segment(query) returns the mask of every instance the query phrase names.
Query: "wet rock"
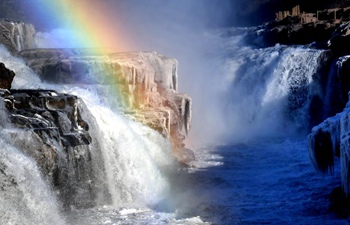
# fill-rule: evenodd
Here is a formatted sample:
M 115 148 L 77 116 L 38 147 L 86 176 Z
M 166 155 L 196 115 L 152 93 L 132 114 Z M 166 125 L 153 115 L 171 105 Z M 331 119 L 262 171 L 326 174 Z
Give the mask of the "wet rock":
M 316 127 L 314 127 L 308 137 L 309 147 L 309 152 L 310 158 L 315 168 L 319 171 L 324 173 L 327 172 L 333 173 L 334 157 L 340 157 L 341 174 L 342 188 L 345 194 L 348 198 L 350 195 L 350 125 L 350 105 L 348 101 L 347 107 L 340 113 L 334 116 L 327 119 Z
M 11 70 L 6 68 L 6 67 L 3 62 L 2 64 L 0 61 L 0 88 L 3 89 L 11 89 L 12 82 L 15 76 L 15 73 Z
M 341 56 L 350 54 L 350 28 L 350 22 L 346 22 L 339 25 L 336 30 L 332 33 L 332 35 L 329 40 L 328 43 L 329 48 L 338 56 Z
M 327 48 L 327 42 L 331 37 L 333 32 L 336 28 L 338 24 L 334 24 L 323 21 L 311 23 L 300 23 L 300 17 L 291 17 L 289 16 L 284 19 L 280 21 L 274 21 L 267 23 L 263 25 L 250 30 L 247 35 L 246 39 L 246 43 L 254 45 L 258 47 L 268 47 L 276 45 L 274 44 L 297 45 L 302 45 L 309 44 L 315 42 L 319 44 L 313 46 L 320 48 Z
M 4 45 L 12 54 L 16 54 L 20 51 L 24 49 L 34 48 L 36 47 L 35 42 L 35 36 L 36 32 L 34 26 L 30 24 L 24 23 L 20 21 L 10 20 L 4 19 L 0 19 L 0 44 Z
M 344 218 L 348 218 L 350 214 L 350 198 L 345 196 L 345 194 L 343 191 L 341 186 L 335 188 L 334 189 L 331 193 L 329 198 L 331 203 L 330 206 L 330 211 L 336 213 L 339 217 Z
M 191 99 L 188 95 L 177 92 L 178 84 L 177 68 L 178 64 L 177 60 L 169 58 L 155 52 L 99 53 L 95 53 L 100 51 L 85 49 L 34 49 L 32 50 L 24 50 L 20 54 L 26 61 L 29 66 L 37 73 L 43 81 L 59 84 L 72 84 L 82 86 L 93 86 L 103 92 L 108 92 L 108 96 L 115 96 L 115 98 L 106 100 L 113 105 L 117 105 L 128 117 L 156 130 L 164 136 L 170 139 L 176 151 L 183 148 L 183 142 L 190 128 L 191 118 Z
M 64 200 L 67 205 L 71 204 L 80 207 L 92 206 L 95 198 L 95 194 L 91 180 L 97 180 L 90 176 L 93 176 L 91 161 L 91 147 L 92 138 L 89 133 L 89 127 L 87 122 L 83 118 L 81 112 L 87 112 L 86 107 L 82 100 L 75 96 L 66 94 L 61 94 L 51 90 L 11 90 L 2 94 L 1 98 L 5 101 L 5 105 L 12 125 L 17 129 L 7 132 L 8 139 L 12 140 L 14 146 L 23 151 L 35 160 L 45 176 L 54 186 L 57 190 L 61 190 L 60 195 Z

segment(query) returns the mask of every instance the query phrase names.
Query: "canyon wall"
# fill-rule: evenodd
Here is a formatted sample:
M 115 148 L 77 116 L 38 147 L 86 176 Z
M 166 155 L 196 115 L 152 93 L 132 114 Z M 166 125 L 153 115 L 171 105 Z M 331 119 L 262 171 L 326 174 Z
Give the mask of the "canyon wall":
M 193 156 L 187 159 L 185 154 L 181 153 L 189 152 L 184 147 L 183 142 L 190 128 L 191 114 L 191 99 L 188 95 L 177 92 L 178 81 L 177 68 L 178 64 L 177 60 L 162 55 L 155 52 L 99 53 L 95 53 L 99 50 L 69 49 L 34 49 L 21 51 L 20 54 L 31 68 L 39 75 L 42 81 L 60 85 L 92 86 L 102 92 L 108 92 L 111 97 L 107 101 L 130 118 L 154 129 L 158 131 L 165 137 L 169 138 L 173 145 L 175 155 L 182 161 L 186 161 L 191 160 Z

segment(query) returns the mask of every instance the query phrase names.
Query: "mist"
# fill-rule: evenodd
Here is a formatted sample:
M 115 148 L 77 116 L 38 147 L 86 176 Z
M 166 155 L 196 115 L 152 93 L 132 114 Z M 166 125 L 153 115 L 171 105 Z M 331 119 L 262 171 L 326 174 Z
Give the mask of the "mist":
M 102 27 L 109 27 L 99 36 L 110 35 L 115 41 L 115 46 L 101 46 L 105 47 L 112 47 L 120 51 L 155 51 L 166 56 L 176 58 L 179 62 L 179 91 L 189 94 L 193 100 L 193 118 L 192 125 L 187 144 L 216 142 L 225 131 L 225 124 L 221 109 L 221 102 L 217 93 L 221 84 L 217 76 L 220 71 L 219 59 L 211 53 L 217 47 L 218 41 L 211 32 L 226 26 L 232 18 L 232 14 L 235 7 L 235 1 L 229 0 L 178 0 L 174 1 L 166 0 L 151 0 L 145 1 L 139 0 L 117 1 L 98 1 L 80 0 L 75 4 L 82 3 L 80 7 L 86 7 L 91 15 L 88 19 L 103 21 Z M 68 16 L 59 23 L 56 17 L 52 19 L 55 26 L 49 31 L 39 32 L 37 39 L 38 47 L 53 47 L 57 48 L 64 47 L 95 47 L 80 41 L 74 40 L 78 35 L 76 30 L 72 30 L 69 26 L 70 22 L 65 19 L 70 18 L 74 19 L 73 15 L 60 15 Z M 50 18 L 45 19 L 40 17 L 39 12 L 37 20 L 49 22 Z

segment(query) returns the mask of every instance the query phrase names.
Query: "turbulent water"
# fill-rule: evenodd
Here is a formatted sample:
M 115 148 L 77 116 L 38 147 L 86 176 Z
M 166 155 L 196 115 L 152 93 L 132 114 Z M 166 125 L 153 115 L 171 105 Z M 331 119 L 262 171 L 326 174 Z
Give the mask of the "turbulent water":
M 155 131 L 127 119 L 110 106 L 94 87 L 59 86 L 44 84 L 25 66 L 24 62 L 11 56 L 5 49 L 0 49 L 0 60 L 17 73 L 13 84 L 13 88 L 47 88 L 73 94 L 82 97 L 96 121 L 96 127 L 92 127 L 93 136 L 101 142 L 100 150 L 92 152 L 95 170 L 101 169 L 101 164 L 106 172 L 105 179 L 100 181 L 107 187 L 109 199 L 97 199 L 97 204 L 95 208 L 80 209 L 73 206 L 69 209 L 61 209 L 61 202 L 41 175 L 34 161 L 12 146 L 9 136 L 11 129 L 6 120 L 1 117 L 1 126 L 10 128 L 3 129 L 0 138 L 0 181 L 6 184 L 0 191 L 0 220 L 2 224 L 64 224 L 68 225 L 117 224 L 348 224 L 348 220 L 339 218 L 329 210 L 329 194 L 340 182 L 338 177 L 320 177 L 313 169 L 308 158 L 306 136 L 312 114 L 310 107 L 315 96 L 322 98 L 327 95 L 319 82 L 322 63 L 327 51 L 313 49 L 303 46 L 277 46 L 261 49 L 243 45 L 244 29 L 232 35 L 223 35 L 226 31 L 213 34 L 216 45 L 210 47 L 212 52 L 206 56 L 216 58 L 212 61 L 220 64 L 220 69 L 212 77 L 208 77 L 210 83 L 202 97 L 210 96 L 210 109 L 194 109 L 194 136 L 201 136 L 200 130 L 211 129 L 214 137 L 218 138 L 214 144 L 194 148 L 197 159 L 190 168 L 180 168 L 173 162 L 170 151 L 170 143 Z M 202 117 L 197 113 L 201 110 L 214 114 L 209 114 Z M 193 94 L 194 103 L 201 101 L 200 96 Z

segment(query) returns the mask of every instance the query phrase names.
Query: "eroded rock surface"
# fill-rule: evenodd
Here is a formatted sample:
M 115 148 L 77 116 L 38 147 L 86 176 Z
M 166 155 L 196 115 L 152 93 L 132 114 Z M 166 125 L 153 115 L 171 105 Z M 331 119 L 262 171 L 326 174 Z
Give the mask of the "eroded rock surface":
M 191 117 L 191 98 L 187 95 L 176 92 L 178 87 L 177 67 L 178 63 L 176 59 L 169 58 L 155 52 L 137 52 L 97 54 L 98 50 L 68 49 L 35 49 L 22 51 L 20 54 L 26 61 L 29 66 L 37 73 L 43 81 L 59 84 L 92 85 L 110 93 L 116 99 L 109 99 L 110 102 L 114 102 L 127 116 L 144 124 L 158 131 L 166 137 L 170 138 L 175 150 L 179 153 L 184 148 L 183 141 L 190 127 Z
M 86 107 L 82 101 L 76 96 L 64 94 L 60 94 L 51 90 L 2 90 L 0 95 L 4 102 L 8 113 L 8 117 L 15 129 L 9 130 L 6 134 L 14 146 L 23 151 L 35 160 L 45 176 L 49 179 L 56 189 L 61 191 L 59 195 L 66 200 L 65 202 L 76 206 L 85 207 L 89 205 L 93 205 L 94 197 L 94 190 L 93 175 L 91 161 L 91 142 L 92 138 L 89 133 L 89 127 L 83 118 L 82 113 L 87 111 Z
M 333 173 L 334 161 L 335 157 L 340 157 L 342 185 L 342 189 L 347 197 L 350 197 L 350 182 L 349 184 L 350 176 L 350 106 L 349 102 L 344 110 L 333 117 L 327 119 L 319 125 L 314 127 L 308 137 L 309 147 L 309 154 L 312 162 L 315 168 L 319 171 L 325 173 Z
M 34 48 L 36 47 L 35 40 L 35 36 L 36 32 L 34 26 L 30 24 L 24 23 L 20 21 L 8 20 L 4 19 L 0 19 L 0 43 L 6 47 L 12 54 L 16 54 L 20 51 L 24 49 Z

